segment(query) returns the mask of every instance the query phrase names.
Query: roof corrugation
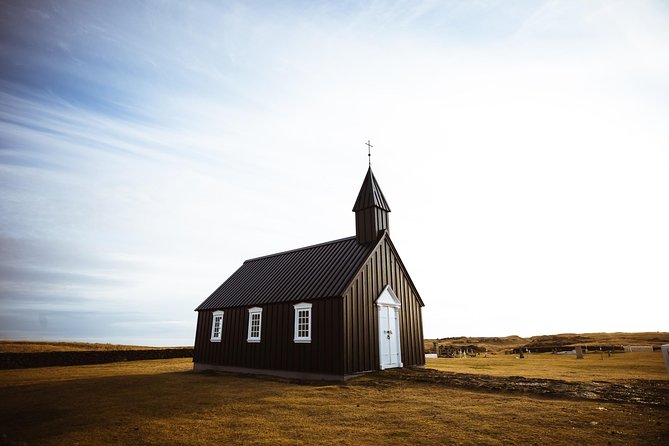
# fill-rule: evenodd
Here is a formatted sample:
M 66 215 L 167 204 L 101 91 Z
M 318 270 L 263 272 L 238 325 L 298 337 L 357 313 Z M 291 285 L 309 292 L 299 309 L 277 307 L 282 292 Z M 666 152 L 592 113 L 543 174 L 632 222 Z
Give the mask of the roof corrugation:
M 391 211 L 384 196 L 374 176 L 370 167 L 364 180 L 352 211 L 356 211 L 372 207 L 377 207 L 389 212 Z
M 374 243 L 360 245 L 354 236 L 317 245 L 248 260 L 199 306 L 196 311 L 252 305 L 308 300 L 317 298 L 341 296 L 357 271 L 374 248 Z

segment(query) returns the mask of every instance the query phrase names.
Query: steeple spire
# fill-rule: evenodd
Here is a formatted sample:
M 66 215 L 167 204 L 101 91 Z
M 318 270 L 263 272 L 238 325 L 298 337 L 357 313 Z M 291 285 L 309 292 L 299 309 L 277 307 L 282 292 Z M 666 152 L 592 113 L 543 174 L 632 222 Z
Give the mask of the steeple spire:
M 374 176 L 370 165 L 353 208 L 356 216 L 356 238 L 360 244 L 376 241 L 380 232 L 389 229 L 388 213 L 390 212 L 390 208 Z

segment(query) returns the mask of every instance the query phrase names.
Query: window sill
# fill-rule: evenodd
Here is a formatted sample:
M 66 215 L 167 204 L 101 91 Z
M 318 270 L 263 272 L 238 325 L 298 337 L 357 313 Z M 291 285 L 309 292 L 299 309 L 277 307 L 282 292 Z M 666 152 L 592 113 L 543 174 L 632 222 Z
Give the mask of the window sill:
M 220 343 L 221 341 L 221 339 L 219 338 L 214 338 L 210 339 L 210 342 L 216 342 Z
M 311 343 L 311 339 L 294 339 L 294 343 Z
M 260 343 L 260 339 L 247 339 L 247 342 L 250 343 Z

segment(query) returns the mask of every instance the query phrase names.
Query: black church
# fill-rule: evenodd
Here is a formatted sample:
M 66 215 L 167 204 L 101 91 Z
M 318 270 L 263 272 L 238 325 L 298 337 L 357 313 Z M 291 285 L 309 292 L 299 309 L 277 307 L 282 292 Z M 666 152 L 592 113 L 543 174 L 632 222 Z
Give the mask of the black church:
M 424 304 L 389 235 L 389 206 L 370 168 L 367 173 L 354 206 L 356 229 L 355 236 L 247 260 L 199 306 L 194 358 L 194 371 L 213 370 L 281 376 L 290 378 L 340 380 L 368 371 L 407 366 L 424 365 L 423 335 L 421 309 Z

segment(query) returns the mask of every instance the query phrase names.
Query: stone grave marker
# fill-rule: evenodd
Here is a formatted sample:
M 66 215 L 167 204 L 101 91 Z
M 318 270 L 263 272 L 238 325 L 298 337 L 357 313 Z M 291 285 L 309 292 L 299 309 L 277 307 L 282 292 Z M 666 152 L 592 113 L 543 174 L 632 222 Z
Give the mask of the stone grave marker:
M 581 346 L 577 346 L 575 347 L 576 359 L 584 359 L 582 347 Z
M 669 344 L 665 344 L 667 345 L 662 345 L 661 348 L 662 353 L 665 363 L 668 372 L 669 374 Z

